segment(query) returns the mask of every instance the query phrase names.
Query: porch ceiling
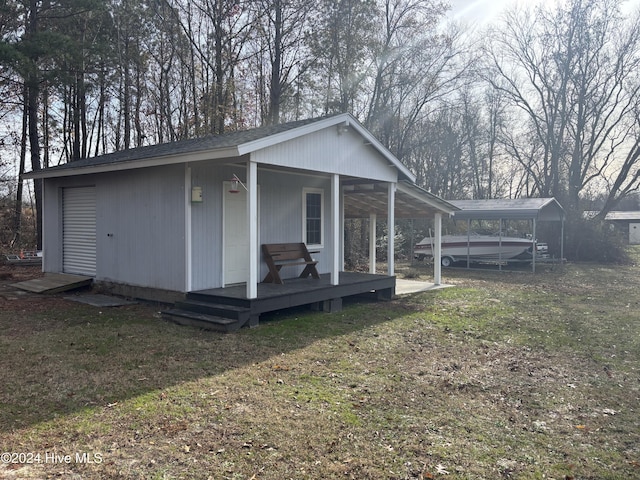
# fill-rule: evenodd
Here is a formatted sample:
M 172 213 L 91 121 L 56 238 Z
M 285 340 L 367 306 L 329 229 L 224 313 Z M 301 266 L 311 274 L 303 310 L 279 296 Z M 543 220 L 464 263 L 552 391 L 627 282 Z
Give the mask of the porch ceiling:
M 387 214 L 388 190 L 388 184 L 377 182 L 357 180 L 343 182 L 344 204 L 344 214 L 346 218 L 366 218 L 372 213 L 385 218 Z M 399 183 L 395 195 L 395 218 L 423 218 L 430 217 L 437 213 L 449 214 L 459 209 L 412 184 Z

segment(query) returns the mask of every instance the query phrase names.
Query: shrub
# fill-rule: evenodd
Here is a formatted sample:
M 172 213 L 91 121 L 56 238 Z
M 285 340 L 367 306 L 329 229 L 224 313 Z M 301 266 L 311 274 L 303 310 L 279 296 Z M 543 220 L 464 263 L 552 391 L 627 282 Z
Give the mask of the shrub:
M 592 261 L 604 263 L 614 263 L 623 264 L 630 263 L 630 259 L 626 250 L 626 237 L 609 223 L 596 219 L 580 219 L 570 219 L 566 225 L 565 256 L 568 260 L 587 261 Z

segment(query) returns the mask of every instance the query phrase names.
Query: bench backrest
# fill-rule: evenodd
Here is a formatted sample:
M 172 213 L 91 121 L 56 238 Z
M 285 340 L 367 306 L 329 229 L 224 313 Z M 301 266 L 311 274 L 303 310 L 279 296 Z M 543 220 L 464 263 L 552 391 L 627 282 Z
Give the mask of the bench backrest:
M 263 244 L 262 249 L 265 256 L 270 256 L 276 261 L 282 260 L 309 259 L 310 255 L 304 243 L 289 243 L 285 244 Z

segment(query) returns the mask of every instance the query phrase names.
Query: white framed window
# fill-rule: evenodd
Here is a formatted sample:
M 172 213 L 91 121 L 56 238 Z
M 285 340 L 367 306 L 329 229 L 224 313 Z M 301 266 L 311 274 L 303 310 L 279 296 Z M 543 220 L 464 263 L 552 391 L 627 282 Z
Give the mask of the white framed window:
M 303 188 L 303 219 L 302 223 L 303 229 L 303 240 L 308 246 L 319 247 L 323 247 L 324 241 L 324 190 L 315 188 Z

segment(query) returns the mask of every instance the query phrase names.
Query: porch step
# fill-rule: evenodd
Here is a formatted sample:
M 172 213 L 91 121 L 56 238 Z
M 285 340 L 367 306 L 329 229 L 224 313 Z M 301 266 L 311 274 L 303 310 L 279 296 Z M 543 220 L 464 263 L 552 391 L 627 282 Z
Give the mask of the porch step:
M 188 292 L 185 301 L 190 302 L 211 303 L 215 303 L 227 305 L 233 305 L 239 307 L 243 307 L 247 308 L 251 306 L 251 301 L 244 298 L 238 298 L 230 296 L 218 295 L 212 294 L 209 292 L 204 293 L 200 292 Z
M 240 322 L 238 319 L 228 318 L 176 308 L 161 312 L 164 319 L 172 321 L 181 325 L 192 326 L 205 329 L 226 332 L 231 332 L 236 331 L 241 327 L 244 322 Z
M 251 312 L 250 308 L 230 304 L 226 304 L 196 300 L 186 299 L 187 300 L 175 302 L 175 307 L 178 309 L 204 314 L 228 318 L 241 321 L 244 323 L 249 317 Z

